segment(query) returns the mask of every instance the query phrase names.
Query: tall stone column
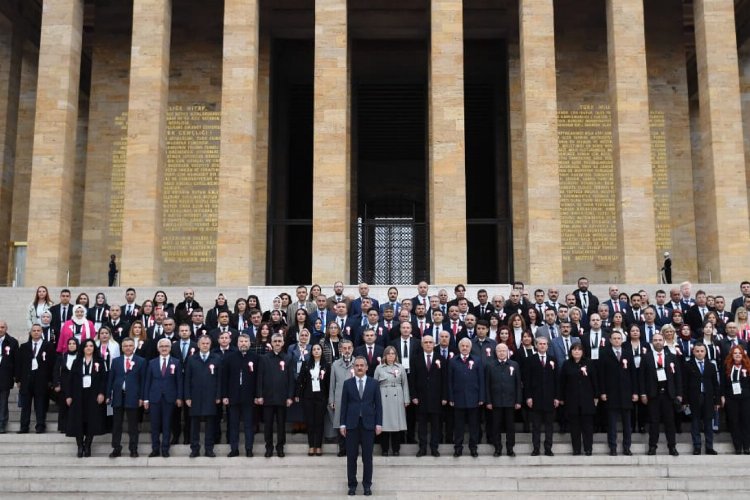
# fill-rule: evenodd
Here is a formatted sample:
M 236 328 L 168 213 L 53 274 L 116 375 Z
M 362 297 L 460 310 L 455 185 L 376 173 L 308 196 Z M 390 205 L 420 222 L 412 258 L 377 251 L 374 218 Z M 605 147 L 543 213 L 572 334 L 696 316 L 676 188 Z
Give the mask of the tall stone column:
M 562 283 L 563 278 L 561 242 L 560 189 L 557 120 L 557 99 L 553 0 L 520 0 L 520 61 L 522 100 L 522 142 L 526 165 L 523 173 L 526 199 L 528 271 L 525 276 L 531 282 Z
M 431 0 L 431 38 L 429 68 L 429 182 L 427 187 L 429 196 L 430 258 L 430 281 L 437 283 L 465 283 L 467 276 L 467 237 L 466 214 L 464 88 L 463 29 L 463 2 L 459 0 Z
M 266 236 L 255 234 L 255 184 L 257 163 L 256 152 L 258 70 L 259 4 L 258 0 L 224 0 L 223 70 L 221 114 L 221 137 L 216 272 L 216 282 L 224 285 L 239 286 L 251 284 L 255 266 L 266 266 L 253 253 L 253 239 Z
M 313 190 L 315 202 L 313 206 L 312 263 L 312 282 L 332 283 L 339 279 L 346 282 L 350 272 L 350 222 L 351 218 L 350 199 L 350 106 L 347 7 L 347 0 L 316 0 L 315 5 L 314 105 L 314 127 Z
M 704 208 L 696 211 L 696 230 L 701 277 L 711 273 L 712 280 L 718 282 L 735 280 L 746 273 L 748 260 L 750 256 L 747 187 L 744 181 L 746 172 L 743 144 L 743 129 L 733 0 L 694 0 L 695 33 L 699 96 L 702 161 L 702 176 L 705 181 L 702 196 L 705 200 Z
M 607 0 L 608 55 L 609 67 L 609 86 L 612 118 L 613 156 L 616 184 L 617 208 L 617 232 L 620 236 L 619 254 L 619 281 L 625 283 L 656 283 L 658 276 L 655 224 L 653 177 L 649 120 L 649 101 L 645 38 L 643 0 Z
M 251 284 L 260 285 L 266 285 L 267 235 L 268 203 L 269 132 L 270 122 L 270 36 L 266 33 L 261 32 L 259 44 L 257 124 L 256 137 L 256 160 L 254 192 L 255 196 L 254 200 L 255 204 L 252 254 L 255 261 L 251 278 Z
M 162 187 L 166 162 L 167 118 L 169 79 L 171 19 L 171 0 L 134 0 L 128 115 L 128 136 L 124 196 L 122 256 L 120 265 L 121 283 L 125 286 L 137 285 L 150 287 L 161 282 L 161 269 Z M 129 186 L 139 186 L 135 190 Z
M 76 136 L 81 58 L 83 14 L 83 0 L 46 0 L 42 12 L 38 80 L 30 199 L 29 204 L 32 208 L 29 218 L 26 282 L 29 287 L 44 284 L 51 286 L 65 285 L 70 263 L 71 216 L 73 204 L 83 203 L 83 192 L 73 192 L 76 155 Z

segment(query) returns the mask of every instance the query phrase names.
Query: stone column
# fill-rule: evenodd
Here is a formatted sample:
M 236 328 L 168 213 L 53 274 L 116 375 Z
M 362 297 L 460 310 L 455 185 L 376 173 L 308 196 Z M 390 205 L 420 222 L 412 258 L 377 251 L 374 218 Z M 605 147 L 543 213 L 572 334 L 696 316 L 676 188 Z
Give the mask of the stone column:
M 656 283 L 658 279 L 653 181 L 649 111 L 648 77 L 647 73 L 643 0 L 607 0 L 608 55 L 609 67 L 609 88 L 612 118 L 613 156 L 616 184 L 617 210 L 617 232 L 620 236 L 619 255 L 619 281 L 625 283 Z
M 253 240 L 261 236 L 255 234 L 255 203 L 257 106 L 259 9 L 258 0 L 225 0 L 224 7 L 223 68 L 221 114 L 221 138 L 216 270 L 216 282 L 224 285 L 239 286 L 251 284 L 255 266 L 265 267 L 265 262 L 257 260 L 253 252 Z
M 350 273 L 350 222 L 351 218 L 350 199 L 350 106 L 347 17 L 347 0 L 316 0 L 315 5 L 314 105 L 314 132 L 313 191 L 314 195 L 312 240 L 313 244 L 312 281 L 320 283 L 332 283 L 337 280 L 347 281 Z
M 459 0 L 431 0 L 431 36 L 429 70 L 429 182 L 427 187 L 429 195 L 430 280 L 435 283 L 461 283 L 467 280 L 467 247 L 465 158 L 463 27 L 463 2 Z
M 128 114 L 128 138 L 126 158 L 122 256 L 120 264 L 121 282 L 123 286 L 154 286 L 161 282 L 161 269 L 162 187 L 166 162 L 166 129 L 169 81 L 171 18 L 171 0 L 134 0 Z M 137 190 L 127 186 L 138 186 Z
M 259 46 L 257 124 L 255 153 L 256 157 L 255 180 L 254 190 L 255 198 L 254 226 L 252 244 L 252 254 L 255 261 L 251 278 L 251 284 L 258 285 L 266 285 L 267 240 L 268 192 L 269 140 L 270 114 L 270 36 L 266 33 L 261 33 Z
M 18 121 L 21 69 L 22 40 L 18 28 L 8 19 L 0 13 L 0 241 L 3 245 L 0 249 L 0 276 L 5 276 L 5 272 L 8 268 L 11 249 L 7 243 L 10 239 L 11 229 L 11 217 L 13 202 L 13 188 L 15 175 L 16 131 Z M 8 283 L 12 282 L 13 272 L 10 270 Z
M 733 0 L 695 0 L 694 9 L 700 116 L 700 126 L 704 188 L 705 210 L 696 211 L 696 228 L 701 266 L 698 273 L 706 277 L 710 271 L 713 282 L 731 281 L 746 273 L 748 260 L 750 256 L 747 188 L 744 181 L 746 174 L 743 139 L 743 129 Z
M 83 203 L 83 192 L 73 192 L 76 155 L 76 136 L 81 58 L 83 14 L 83 0 L 49 0 L 44 3 L 41 30 L 31 189 L 29 205 L 33 207 L 29 219 L 27 264 L 25 281 L 28 286 L 43 284 L 50 286 L 65 285 L 70 263 L 71 216 L 73 203 Z
M 558 150 L 556 70 L 555 59 L 554 13 L 553 0 L 520 0 L 520 61 L 522 100 L 522 134 L 523 154 L 526 160 L 525 171 L 520 173 L 524 178 L 527 213 L 527 235 L 528 271 L 525 276 L 531 282 L 562 283 L 563 279 L 561 242 L 560 189 Z

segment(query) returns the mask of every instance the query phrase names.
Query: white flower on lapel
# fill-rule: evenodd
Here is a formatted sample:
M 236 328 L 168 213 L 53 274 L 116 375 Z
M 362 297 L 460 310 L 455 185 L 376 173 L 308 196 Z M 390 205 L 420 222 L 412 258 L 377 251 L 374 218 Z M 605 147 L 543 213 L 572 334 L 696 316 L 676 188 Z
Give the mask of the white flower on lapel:
M 254 363 L 251 361 L 248 362 L 249 370 L 251 372 L 255 371 L 254 370 Z
M 285 361 L 281 360 L 279 363 L 279 364 L 281 371 L 284 371 L 285 369 Z
M 214 375 L 214 371 L 215 367 L 214 364 L 210 364 L 209 367 L 211 374 L 212 375 Z

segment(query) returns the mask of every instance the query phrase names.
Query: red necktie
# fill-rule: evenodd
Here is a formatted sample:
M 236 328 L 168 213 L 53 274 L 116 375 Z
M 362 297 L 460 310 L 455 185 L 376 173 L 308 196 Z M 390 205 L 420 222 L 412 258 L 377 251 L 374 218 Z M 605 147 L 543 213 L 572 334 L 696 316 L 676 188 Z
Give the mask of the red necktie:
M 372 347 L 368 347 L 368 362 L 371 363 L 372 363 L 373 355 Z
M 162 376 L 165 376 L 166 372 L 166 359 L 162 359 L 162 365 L 161 372 Z
M 431 354 L 428 354 L 427 357 L 427 371 L 429 372 L 431 368 L 431 358 L 432 360 Z
M 125 367 L 125 371 L 127 372 L 131 370 L 131 362 L 129 358 L 126 358 Z
M 420 321 L 420 333 L 423 334 L 424 334 L 424 321 Z
M 658 358 L 657 363 L 659 368 L 662 368 L 663 366 L 663 353 L 661 352 L 658 353 Z
M 454 319 L 452 329 L 454 336 L 457 334 L 457 323 Z

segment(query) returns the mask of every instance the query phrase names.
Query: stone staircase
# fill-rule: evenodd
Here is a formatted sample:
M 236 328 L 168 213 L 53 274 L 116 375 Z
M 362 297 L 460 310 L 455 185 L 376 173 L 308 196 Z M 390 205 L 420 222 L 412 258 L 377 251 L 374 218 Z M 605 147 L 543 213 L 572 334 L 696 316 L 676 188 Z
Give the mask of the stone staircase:
M 688 426 L 683 426 L 684 432 L 678 435 L 679 458 L 667 455 L 663 437 L 657 456 L 645 456 L 647 435 L 635 434 L 631 457 L 607 455 L 606 434 L 595 434 L 594 456 L 573 456 L 568 435 L 555 433 L 554 457 L 531 457 L 530 434 L 517 433 L 516 457 L 492 457 L 492 448 L 485 444 L 479 446 L 479 457 L 452 458 L 452 445 L 441 445 L 441 457 L 415 457 L 417 445 L 402 445 L 400 457 L 381 457 L 376 444 L 374 483 L 374 496 L 404 499 L 420 498 L 425 495 L 445 499 L 496 498 L 501 495 L 517 498 L 739 498 L 747 499 L 750 494 L 750 482 L 747 478 L 750 456 L 734 456 L 728 433 L 719 433 L 715 446 L 719 456 L 693 456 Z M 53 404 L 48 417 L 48 433 L 39 435 L 32 432 L 19 436 L 19 412 L 12 394 L 8 433 L 0 436 L 0 498 L 25 498 L 52 495 L 56 498 L 137 497 L 163 498 L 186 494 L 201 498 L 243 497 L 284 499 L 335 498 L 346 494 L 346 459 L 336 457 L 336 445 L 326 444 L 323 457 L 307 457 L 306 436 L 287 434 L 286 458 L 264 458 L 263 434 L 256 434 L 253 458 L 225 458 L 230 446 L 223 444 L 215 446 L 217 458 L 189 458 L 189 446 L 172 445 L 170 458 L 147 458 L 150 448 L 147 420 L 141 427 L 139 458 L 127 457 L 127 435 L 123 440 L 125 456 L 109 460 L 110 435 L 95 437 L 91 458 L 77 459 L 75 440 L 56 432 L 56 412 Z

